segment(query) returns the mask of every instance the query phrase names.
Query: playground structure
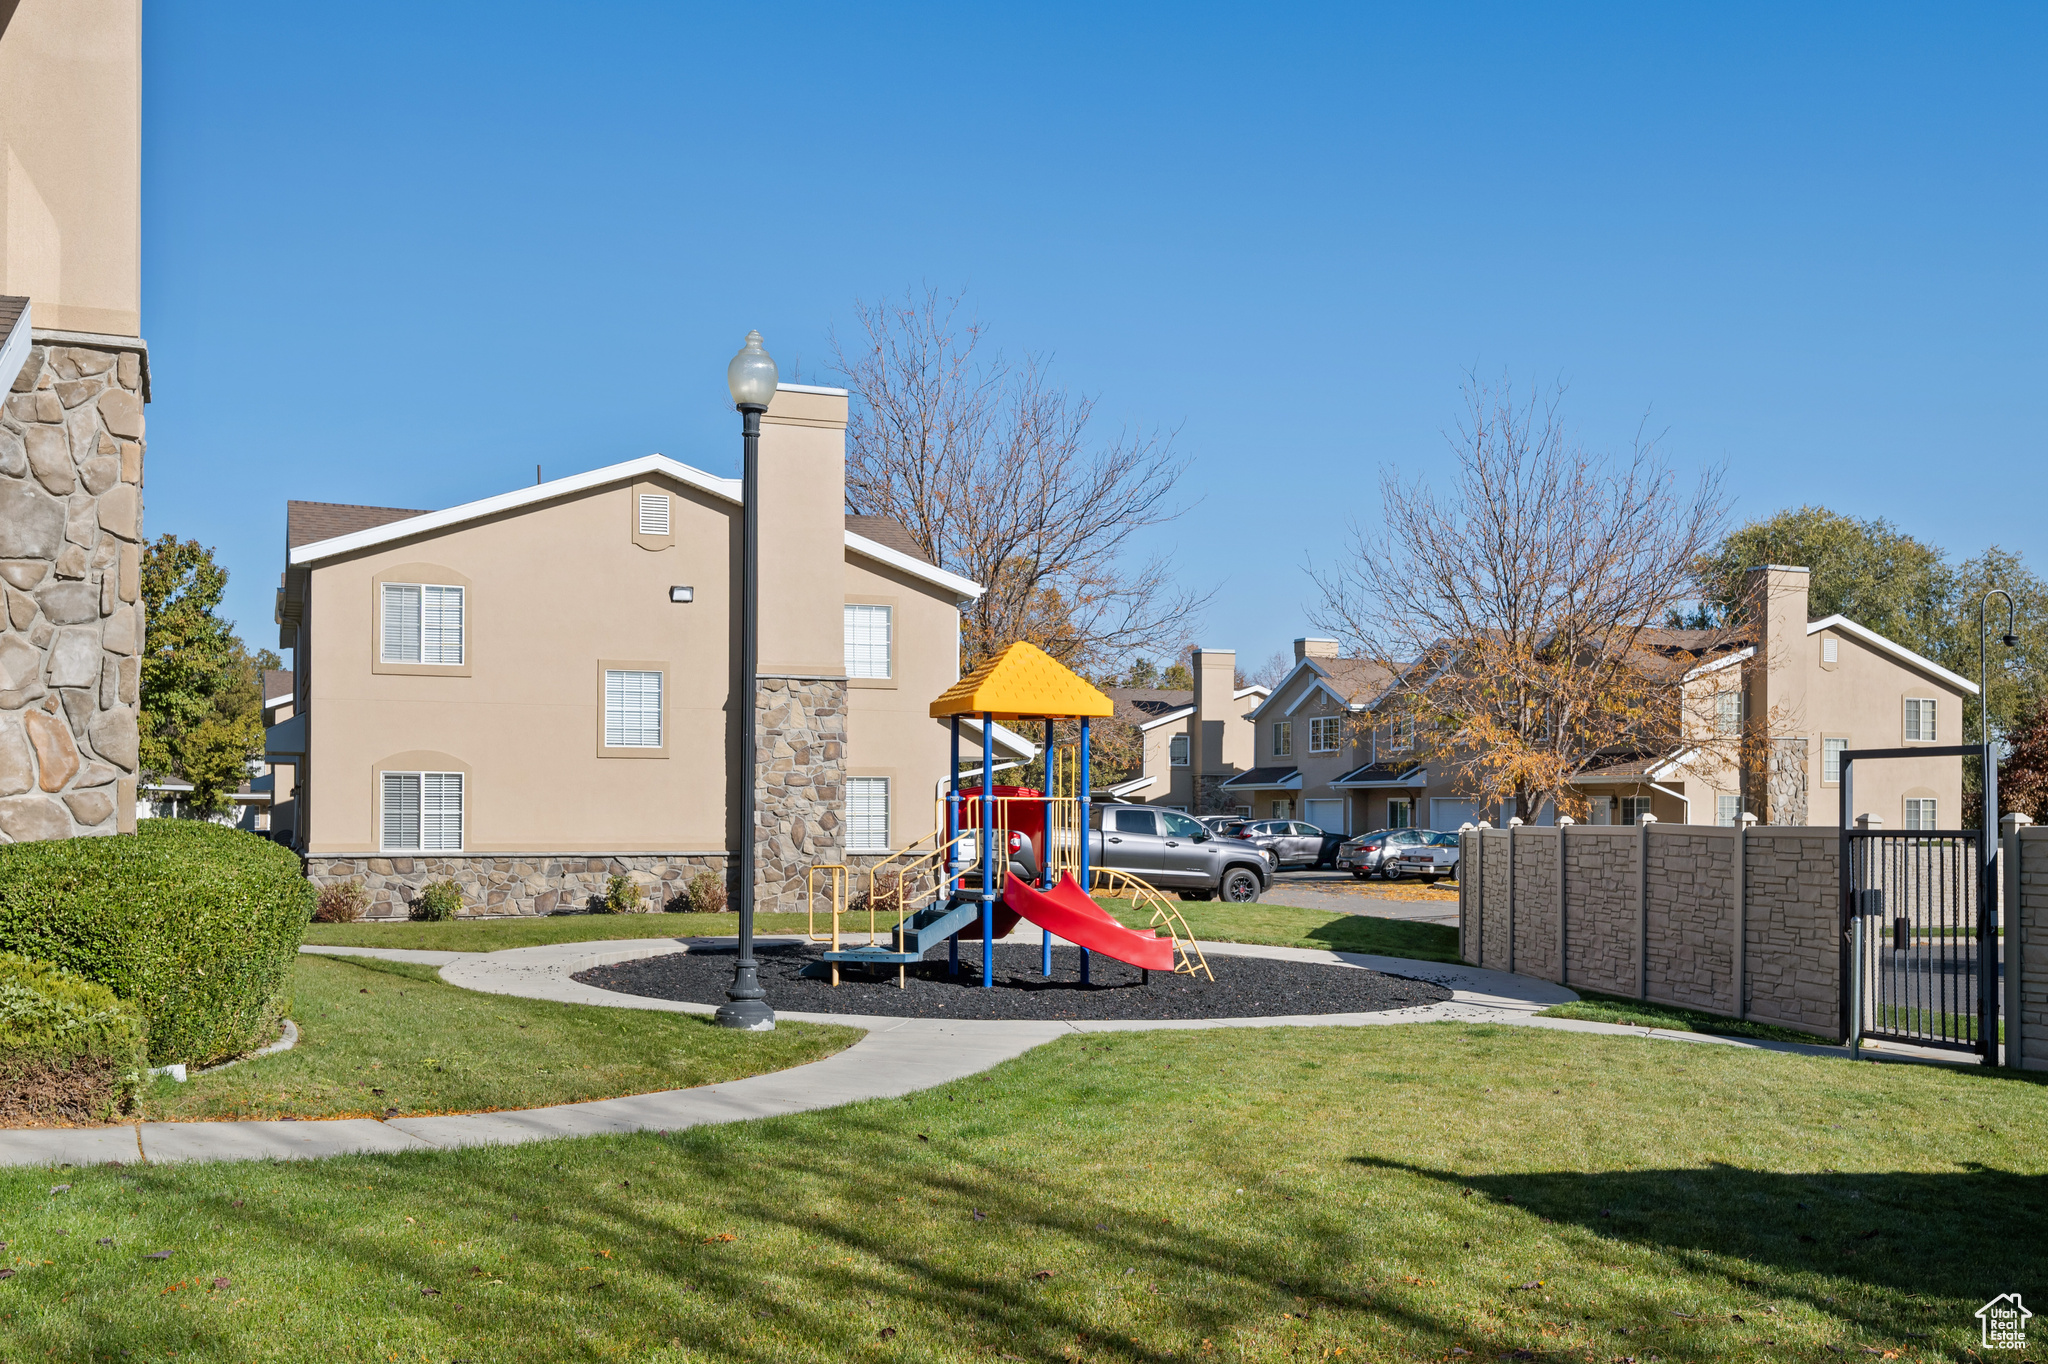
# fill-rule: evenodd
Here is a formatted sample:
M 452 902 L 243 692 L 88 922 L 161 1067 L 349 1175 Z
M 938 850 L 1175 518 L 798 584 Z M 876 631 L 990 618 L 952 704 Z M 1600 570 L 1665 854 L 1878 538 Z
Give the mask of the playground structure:
M 831 944 L 823 955 L 836 986 L 842 964 L 896 965 L 899 986 L 907 985 L 906 968 L 943 940 L 949 944 L 949 970 L 957 974 L 960 938 L 966 936 L 982 942 L 982 987 L 993 988 L 993 943 L 1025 919 L 1043 929 L 1041 973 L 1049 977 L 1055 935 L 1081 948 L 1081 982 L 1089 982 L 1091 955 L 1096 951 L 1139 968 L 1214 977 L 1175 905 L 1155 888 L 1129 872 L 1090 866 L 1089 721 L 1113 714 L 1110 699 L 1035 646 L 1019 641 L 1008 646 L 933 701 L 930 714 L 951 721 L 951 774 L 931 834 L 869 868 L 820 863 L 807 872 L 806 894 L 810 940 Z M 990 725 L 1042 721 L 1047 789 L 995 785 Z M 978 718 L 982 727 L 980 786 L 962 787 L 959 732 L 964 718 Z M 1091 888 L 1150 911 L 1147 930 L 1128 929 L 1096 903 Z M 865 913 L 865 944 L 848 945 L 845 918 Z M 1057 745 L 1054 726 L 1060 720 L 1079 721 L 1078 743 Z M 821 897 L 830 913 L 829 933 L 818 928 Z

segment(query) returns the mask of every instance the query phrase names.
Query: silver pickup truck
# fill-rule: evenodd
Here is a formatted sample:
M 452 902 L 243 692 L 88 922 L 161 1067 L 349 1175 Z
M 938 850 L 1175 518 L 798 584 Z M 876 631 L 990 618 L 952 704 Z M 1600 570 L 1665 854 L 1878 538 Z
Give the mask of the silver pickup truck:
M 1175 891 L 1185 900 L 1221 899 L 1241 903 L 1256 901 L 1276 876 L 1279 867 L 1272 854 L 1239 840 L 1218 838 L 1194 818 L 1177 812 L 1137 805 L 1093 804 L 1090 811 L 1090 865 L 1128 871 L 1161 890 Z M 1017 838 L 1011 856 L 1013 874 L 1036 877 L 1037 857 L 1028 839 Z

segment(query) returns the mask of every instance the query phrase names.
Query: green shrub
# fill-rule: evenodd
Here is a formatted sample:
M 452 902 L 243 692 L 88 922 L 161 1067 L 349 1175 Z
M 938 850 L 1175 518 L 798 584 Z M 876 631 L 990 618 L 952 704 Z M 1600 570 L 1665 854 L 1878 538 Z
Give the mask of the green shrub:
M 728 902 L 723 878 L 710 870 L 701 870 L 690 880 L 688 891 L 688 907 L 698 913 L 714 913 L 724 911 Z
M 55 966 L 11 954 L 0 954 L 0 1121 L 13 1126 L 41 1122 L 102 1122 L 128 1108 L 148 1069 L 141 1016 L 105 986 Z
M 631 913 L 640 912 L 644 891 L 639 882 L 629 875 L 615 874 L 608 878 L 605 892 L 599 904 L 593 907 L 595 912 L 610 913 Z
M 422 888 L 411 909 L 411 917 L 415 920 L 436 922 L 449 920 L 458 915 L 463 904 L 459 887 L 451 878 L 428 883 Z
M 143 1015 L 151 1063 L 201 1064 L 244 1052 L 261 1042 L 287 1011 L 294 957 L 316 898 L 294 853 L 266 839 L 197 820 L 145 820 L 135 835 L 21 843 L 0 847 L 0 949 L 61 966 L 106 986 Z
M 361 920 L 369 904 L 367 891 L 360 879 L 352 879 L 344 882 L 334 883 L 319 888 L 312 919 L 324 923 L 347 923 Z

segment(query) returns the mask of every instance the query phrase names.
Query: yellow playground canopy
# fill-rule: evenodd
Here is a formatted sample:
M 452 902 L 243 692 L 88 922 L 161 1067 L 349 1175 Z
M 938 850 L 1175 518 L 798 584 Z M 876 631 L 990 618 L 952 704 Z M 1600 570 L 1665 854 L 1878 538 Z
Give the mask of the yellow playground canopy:
M 1113 704 L 1103 693 L 1030 642 L 1018 641 L 1005 647 L 933 701 L 929 713 L 934 718 L 989 715 L 996 720 L 1106 718 L 1113 714 Z

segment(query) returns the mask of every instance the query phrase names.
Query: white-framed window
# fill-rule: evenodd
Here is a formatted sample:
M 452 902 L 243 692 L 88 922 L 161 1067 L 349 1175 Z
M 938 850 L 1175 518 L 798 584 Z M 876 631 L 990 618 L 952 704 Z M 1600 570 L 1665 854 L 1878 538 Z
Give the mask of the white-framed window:
M 1933 830 L 1939 827 L 1937 821 L 1937 801 L 1932 798 L 1906 798 L 1904 802 L 1904 827 L 1909 830 Z
M 460 850 L 463 844 L 464 777 L 462 773 L 386 772 L 382 774 L 380 824 L 382 849 L 397 851 Z
M 892 676 L 891 634 L 893 609 L 887 605 L 849 604 L 844 606 L 844 642 L 846 671 L 850 678 L 888 679 Z
M 890 844 L 890 779 L 886 777 L 850 777 L 847 782 L 847 851 L 854 853 L 876 853 L 888 851 Z
M 386 662 L 460 666 L 463 662 L 464 587 L 447 585 L 385 583 L 382 588 L 381 619 L 381 659 Z
M 1935 742 L 1937 733 L 1937 700 L 1932 698 L 1907 698 L 1904 703 L 1905 713 L 1904 736 L 1906 741 Z
M 1271 818 L 1283 820 L 1291 819 L 1293 815 L 1293 802 L 1289 799 L 1281 799 L 1271 802 Z
M 1249 805 L 1244 805 L 1240 804 L 1233 807 L 1235 814 L 1238 818 L 1247 819 L 1251 818 L 1253 811 L 1253 807 Z
M 1169 764 L 1174 767 L 1190 766 L 1190 736 L 1186 734 L 1172 735 L 1169 742 Z
M 1638 824 L 1643 816 L 1651 813 L 1651 798 L 1631 796 L 1620 798 L 1622 824 L 1633 826 Z
M 667 537 L 671 532 L 671 513 L 669 496 L 664 493 L 640 493 L 637 499 L 637 525 L 639 535 L 654 537 Z
M 1282 721 L 1274 723 L 1272 731 L 1272 756 L 1283 757 L 1292 755 L 1291 722 Z
M 616 748 L 659 748 L 663 744 L 662 721 L 663 674 L 657 670 L 630 670 L 606 669 L 605 674 L 605 746 Z
M 1831 635 L 1822 637 L 1822 662 L 1831 665 L 1838 663 L 1839 659 L 1838 639 Z
M 1723 827 L 1734 827 L 1740 824 L 1741 812 L 1741 800 L 1740 795 L 1716 794 L 1716 824 Z
M 1328 753 L 1338 751 L 1341 742 L 1342 720 L 1339 716 L 1311 717 L 1310 724 L 1310 752 L 1315 753 Z
M 1414 828 L 1414 803 L 1412 799 L 1391 799 L 1388 805 L 1387 827 L 1397 829 Z
M 1739 691 L 1730 689 L 1717 692 L 1714 699 L 1715 727 L 1717 735 L 1725 737 L 1737 736 L 1740 732 L 1742 720 L 1742 696 Z
M 1390 746 L 1394 752 L 1406 752 L 1414 747 L 1415 721 L 1413 715 L 1400 715 L 1393 719 L 1390 726 Z
M 1610 798 L 1596 797 L 1589 802 L 1589 824 L 1599 826 L 1610 826 L 1613 821 L 1613 809 Z
M 1823 781 L 1825 785 L 1839 785 L 1841 779 L 1842 755 L 1848 748 L 1849 742 L 1847 738 L 1835 738 L 1823 737 L 1822 742 L 1823 770 Z

